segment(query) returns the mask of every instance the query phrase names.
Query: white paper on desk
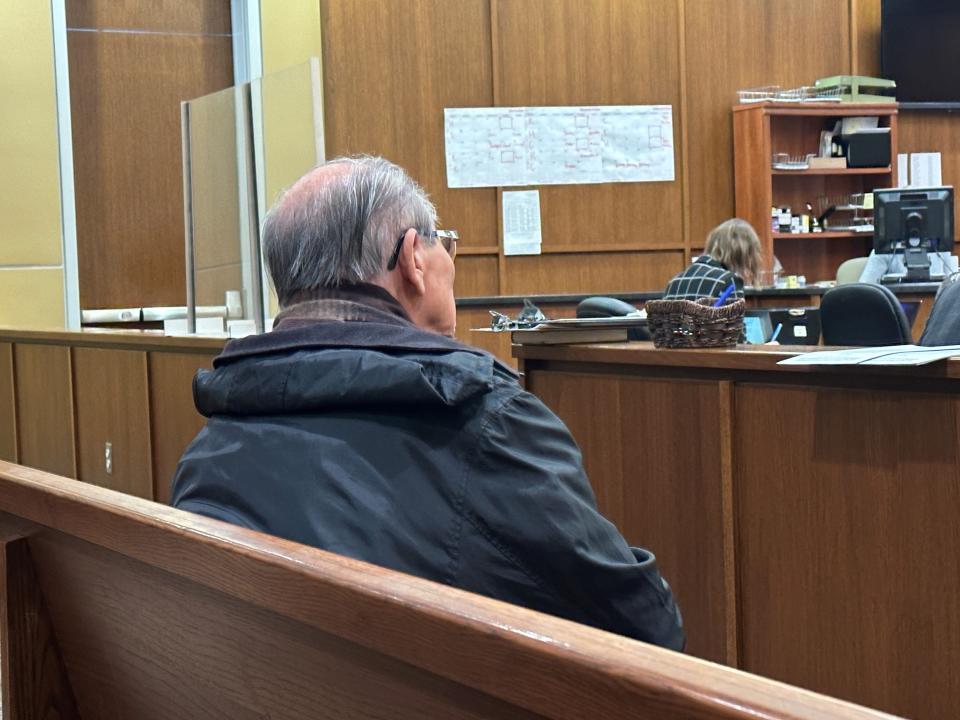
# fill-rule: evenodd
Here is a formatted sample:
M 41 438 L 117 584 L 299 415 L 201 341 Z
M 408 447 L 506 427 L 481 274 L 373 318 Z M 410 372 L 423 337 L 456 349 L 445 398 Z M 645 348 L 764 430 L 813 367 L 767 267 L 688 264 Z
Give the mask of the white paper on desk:
M 913 350 L 893 353 L 862 362 L 861 365 L 880 366 L 917 366 L 931 363 L 960 355 L 960 345 L 956 346 L 932 347 L 924 347 Z
M 504 255 L 541 255 L 541 223 L 539 191 L 532 191 L 506 191 L 502 193 L 502 202 L 504 237 Z
M 799 365 L 803 366 L 820 365 L 858 365 L 881 366 L 917 366 L 960 355 L 960 345 L 929 347 L 924 347 L 913 345 L 888 346 L 830 351 L 816 351 L 795 356 L 778 362 L 779 365 Z
M 469 108 L 448 108 L 444 110 L 447 181 L 450 188 L 663 181 L 674 181 L 674 166 L 672 106 L 668 105 L 628 106 Z
M 910 185 L 914 187 L 933 187 L 942 185 L 941 160 L 941 153 L 936 152 L 928 153 L 911 153 L 910 158 Z
M 882 348 L 860 348 L 844 350 L 826 351 L 816 351 L 802 354 L 779 361 L 777 365 L 856 365 L 867 359 L 881 355 L 890 348 L 880 347 Z M 906 347 L 911 348 L 915 346 L 894 346 L 899 349 Z

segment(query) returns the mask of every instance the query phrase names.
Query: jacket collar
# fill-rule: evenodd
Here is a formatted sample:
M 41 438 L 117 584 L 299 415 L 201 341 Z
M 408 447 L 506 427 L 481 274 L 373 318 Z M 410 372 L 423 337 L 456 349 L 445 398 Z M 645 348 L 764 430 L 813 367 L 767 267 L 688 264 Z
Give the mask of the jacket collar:
M 275 319 L 274 330 L 285 329 L 320 320 L 349 321 L 373 321 L 391 324 L 403 323 L 412 324 L 406 312 L 397 300 L 385 288 L 369 283 L 357 283 L 331 288 L 320 288 L 296 294 Z
M 694 260 L 695 263 L 702 264 L 729 271 L 729 269 L 724 264 L 712 257 L 704 254 L 698 257 Z
M 299 296 L 278 314 L 272 332 L 229 341 L 214 362 L 214 367 L 219 367 L 243 358 L 310 349 L 348 348 L 377 350 L 388 353 L 398 351 L 421 352 L 433 354 L 464 352 L 492 359 L 497 367 L 515 377 L 516 371 L 485 351 L 431 331 L 423 329 L 413 324 L 398 301 L 383 288 L 369 284 L 357 284 L 335 288 L 323 288 Z

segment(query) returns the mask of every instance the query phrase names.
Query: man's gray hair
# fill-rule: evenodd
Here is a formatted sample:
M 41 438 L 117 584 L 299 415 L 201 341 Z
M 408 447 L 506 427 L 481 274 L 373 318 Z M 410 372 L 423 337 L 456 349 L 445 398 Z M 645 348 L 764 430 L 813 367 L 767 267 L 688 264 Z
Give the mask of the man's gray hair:
M 402 234 L 412 227 L 424 235 L 436 228 L 436 209 L 426 194 L 400 167 L 380 157 L 359 156 L 335 159 L 317 167 L 347 166 L 325 178 L 318 179 L 315 186 L 297 187 L 303 180 L 287 189 L 268 212 L 262 228 L 262 242 L 266 264 L 281 306 L 286 306 L 300 294 L 311 290 L 369 281 L 384 271 L 390 254 Z M 427 235 L 425 242 L 436 242 Z

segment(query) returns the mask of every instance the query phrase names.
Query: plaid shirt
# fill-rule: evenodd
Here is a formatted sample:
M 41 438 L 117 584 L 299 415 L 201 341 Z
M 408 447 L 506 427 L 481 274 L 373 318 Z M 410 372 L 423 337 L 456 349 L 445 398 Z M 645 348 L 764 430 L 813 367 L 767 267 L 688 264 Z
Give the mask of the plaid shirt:
M 724 266 L 718 261 L 708 256 L 704 255 L 695 259 L 692 264 L 672 279 L 668 284 L 662 299 L 676 300 L 681 299 L 695 300 L 699 298 L 708 297 L 718 298 L 731 283 L 735 283 L 735 291 L 730 295 L 729 301 L 744 297 L 743 286 L 743 280 Z

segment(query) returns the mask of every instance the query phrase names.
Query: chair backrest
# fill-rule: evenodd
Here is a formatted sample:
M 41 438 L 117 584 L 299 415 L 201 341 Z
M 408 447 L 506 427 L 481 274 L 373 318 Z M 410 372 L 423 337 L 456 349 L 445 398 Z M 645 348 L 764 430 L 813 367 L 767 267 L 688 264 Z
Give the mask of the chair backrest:
M 837 285 L 849 284 L 858 282 L 869 259 L 868 257 L 856 257 L 845 261 L 838 267 L 836 275 L 836 281 Z
M 93 486 L 0 461 L 0 586 L 3 717 L 8 720 L 43 717 L 84 718 L 283 720 L 289 718 L 501 718 L 505 719 L 582 718 L 803 718 L 873 720 L 889 716 L 758 677 L 482 597 Z
M 955 274 L 948 277 L 940 286 L 921 338 L 918 344 L 928 346 L 960 344 L 960 274 Z
M 903 309 L 896 297 L 889 289 L 881 285 L 870 283 L 856 283 L 836 287 L 826 291 L 821 300 L 821 326 L 824 345 L 877 346 L 908 344 L 912 342 L 910 327 Z

